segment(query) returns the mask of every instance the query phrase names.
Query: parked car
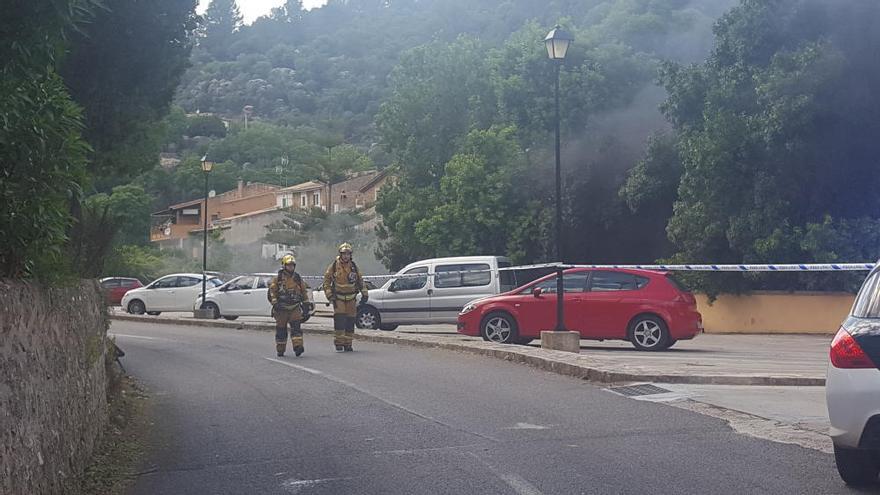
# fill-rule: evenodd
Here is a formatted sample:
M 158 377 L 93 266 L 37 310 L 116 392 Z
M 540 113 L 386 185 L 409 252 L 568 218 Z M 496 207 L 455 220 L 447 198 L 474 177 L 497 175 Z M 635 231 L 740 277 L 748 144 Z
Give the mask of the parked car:
M 587 269 L 575 268 L 566 270 L 563 275 L 564 301 L 564 322 L 566 329 L 580 332 L 582 338 L 600 340 L 610 339 L 629 340 L 637 350 L 661 350 L 669 348 L 679 340 L 691 339 L 702 332 L 702 318 L 697 310 L 695 297 L 666 272 L 618 269 Z M 549 275 L 510 292 L 473 301 L 466 305 L 458 316 L 458 331 L 464 335 L 481 336 L 487 341 L 524 344 L 540 337 L 540 331 L 555 329 L 556 323 L 556 275 Z
M 513 272 L 497 270 L 512 265 L 507 258 L 496 256 L 473 256 L 422 260 L 406 266 L 380 288 L 370 291 L 368 303 L 359 307 L 355 324 L 360 328 L 393 330 L 402 324 L 420 324 L 455 323 L 459 312 L 467 303 L 475 298 L 497 294 L 513 289 L 516 285 Z
M 144 286 L 142 282 L 136 278 L 122 277 L 108 277 L 100 279 L 100 284 L 105 296 L 106 303 L 111 306 L 120 305 L 122 298 L 127 291 Z
M 333 312 L 333 308 L 328 301 L 323 289 L 323 285 L 320 285 L 312 291 L 312 300 L 316 306 L 313 314 L 323 316 L 332 316 Z M 368 279 L 364 281 L 368 291 L 372 291 L 378 287 L 370 280 Z M 360 301 L 360 295 L 358 295 L 356 300 Z
M 837 470 L 846 484 L 857 486 L 877 483 L 880 470 L 880 270 L 874 268 L 861 287 L 851 311 L 831 343 L 826 383 L 826 400 L 831 426 L 829 432 L 832 439 Z
M 269 285 L 276 275 L 275 273 L 258 273 L 250 275 L 239 276 L 220 286 L 206 292 L 206 309 L 214 310 L 214 319 L 223 317 L 228 320 L 234 320 L 241 316 L 271 316 L 272 309 L 267 294 Z M 201 294 L 197 294 L 192 310 L 201 307 Z
M 183 273 L 167 275 L 156 280 L 146 286 L 128 291 L 121 300 L 121 305 L 128 313 L 157 315 L 164 311 L 192 311 L 193 302 L 200 293 L 202 288 L 202 274 Z M 217 277 L 208 276 L 206 281 L 208 289 L 219 286 L 224 283 Z

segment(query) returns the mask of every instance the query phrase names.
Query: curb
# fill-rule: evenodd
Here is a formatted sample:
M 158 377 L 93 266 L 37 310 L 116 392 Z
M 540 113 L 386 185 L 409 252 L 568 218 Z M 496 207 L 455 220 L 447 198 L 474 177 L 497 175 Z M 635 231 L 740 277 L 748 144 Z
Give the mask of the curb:
M 459 351 L 527 365 L 534 368 L 554 373 L 608 385 L 637 382 L 684 384 L 740 385 L 761 386 L 825 386 L 825 378 L 786 376 L 651 374 L 616 371 L 599 368 L 586 363 L 573 363 L 564 358 L 571 358 L 572 354 L 564 352 L 523 346 L 511 346 L 478 341 L 468 342 L 453 342 L 410 338 L 403 334 L 390 335 L 372 330 L 359 330 L 355 335 L 356 339 L 372 342 Z M 111 315 L 110 320 L 131 321 L 156 324 L 169 324 L 271 332 L 275 329 L 271 324 L 251 323 L 239 323 L 228 321 L 181 319 L 162 319 L 128 315 Z M 332 334 L 334 330 L 312 327 L 307 324 L 303 327 L 304 333 L 323 334 Z M 588 357 L 580 356 L 579 360 L 588 361 Z M 433 337 L 440 340 L 446 337 Z

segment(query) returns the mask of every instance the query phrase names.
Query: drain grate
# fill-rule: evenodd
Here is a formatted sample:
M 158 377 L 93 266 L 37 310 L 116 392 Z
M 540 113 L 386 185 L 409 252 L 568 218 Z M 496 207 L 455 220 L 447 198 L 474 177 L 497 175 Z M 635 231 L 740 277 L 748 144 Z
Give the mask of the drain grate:
M 631 397 L 659 394 L 669 393 L 672 391 L 650 384 L 637 385 L 616 387 L 606 389 L 610 391 L 624 396 Z

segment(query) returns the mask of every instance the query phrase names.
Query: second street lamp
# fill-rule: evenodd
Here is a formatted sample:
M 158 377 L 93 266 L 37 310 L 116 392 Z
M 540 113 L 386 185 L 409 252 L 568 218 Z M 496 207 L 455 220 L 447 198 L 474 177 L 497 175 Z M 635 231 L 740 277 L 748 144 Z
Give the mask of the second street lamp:
M 560 73 L 561 65 L 567 53 L 569 45 L 574 41 L 573 36 L 557 25 L 547 35 L 544 40 L 549 58 L 556 62 L 555 73 L 555 152 L 556 206 L 555 230 L 556 234 L 556 257 L 558 262 L 564 263 L 562 249 L 563 241 L 561 195 L 562 195 L 561 180 L 560 120 Z M 564 294 L 563 270 L 561 266 L 557 270 L 557 319 L 555 331 L 565 331 L 563 298 Z
M 204 309 L 206 300 L 207 256 L 208 212 L 208 177 L 213 168 L 214 163 L 208 159 L 207 155 L 202 157 L 201 166 L 205 178 L 203 216 L 203 262 L 202 285 L 202 303 L 199 309 Z

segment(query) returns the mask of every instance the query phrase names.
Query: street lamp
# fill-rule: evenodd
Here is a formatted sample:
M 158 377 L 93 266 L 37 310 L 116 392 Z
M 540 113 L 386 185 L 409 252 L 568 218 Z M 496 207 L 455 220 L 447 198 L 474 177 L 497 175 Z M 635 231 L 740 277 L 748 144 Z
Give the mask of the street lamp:
M 555 72 L 555 157 L 556 199 L 556 218 L 555 222 L 556 238 L 556 256 L 559 263 L 563 262 L 562 252 L 563 236 L 562 231 L 561 182 L 560 120 L 560 106 L 559 102 L 560 70 L 569 46 L 574 40 L 573 36 L 557 25 L 547 35 L 544 40 L 548 55 L 550 59 L 556 61 Z M 564 292 L 563 275 L 564 270 L 561 266 L 557 268 L 557 319 L 555 331 L 565 331 L 563 301 Z
M 202 303 L 199 309 L 204 309 L 206 300 L 207 258 L 207 236 L 208 214 L 208 177 L 214 166 L 214 162 L 209 160 L 206 153 L 201 160 L 201 167 L 204 174 L 205 182 L 204 192 L 203 225 L 203 258 Z

